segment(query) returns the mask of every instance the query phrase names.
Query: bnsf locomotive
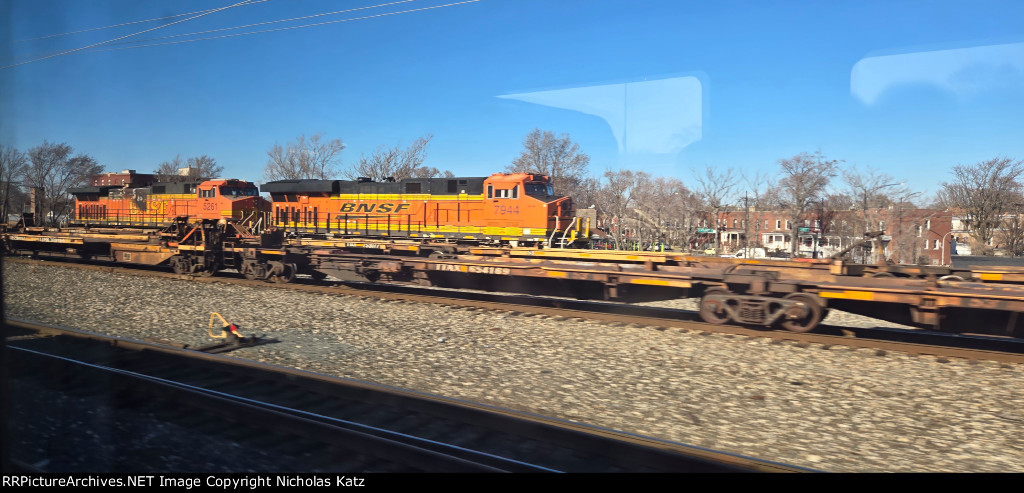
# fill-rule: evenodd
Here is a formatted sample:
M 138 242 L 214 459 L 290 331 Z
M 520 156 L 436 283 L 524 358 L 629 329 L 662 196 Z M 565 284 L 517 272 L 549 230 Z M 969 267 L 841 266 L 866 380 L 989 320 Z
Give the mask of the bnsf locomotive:
M 261 191 L 270 193 L 273 207 L 270 224 L 291 234 L 306 234 L 425 239 L 443 238 L 469 242 L 509 244 L 513 246 L 542 244 L 564 246 L 585 242 L 589 237 L 589 222 L 574 217 L 571 198 L 556 195 L 546 175 L 517 173 L 470 178 L 412 178 L 396 181 L 376 182 L 364 179 L 354 181 L 334 180 L 290 180 L 270 182 L 261 186 Z
M 228 220 L 257 223 L 264 229 L 277 229 L 296 236 L 311 235 L 453 240 L 480 243 L 500 243 L 513 245 L 580 245 L 589 239 L 589 222 L 574 217 L 571 198 L 556 195 L 546 175 L 517 173 L 470 178 L 428 178 L 378 182 L 367 180 L 284 180 L 264 184 L 260 191 L 271 194 L 272 203 L 260 197 L 256 185 L 242 180 L 218 180 L 178 183 L 157 183 L 147 186 L 95 186 L 70 190 L 76 199 L 75 220 L 77 224 L 123 226 L 167 226 L 185 217 L 189 220 Z
M 78 224 L 124 226 L 147 226 L 158 227 L 170 225 L 178 218 L 187 217 L 191 220 L 232 220 L 238 222 L 256 222 L 272 208 L 268 201 L 260 197 L 256 185 L 246 181 L 229 179 L 178 183 L 157 183 L 146 186 L 94 186 L 69 190 L 76 200 L 75 220 Z

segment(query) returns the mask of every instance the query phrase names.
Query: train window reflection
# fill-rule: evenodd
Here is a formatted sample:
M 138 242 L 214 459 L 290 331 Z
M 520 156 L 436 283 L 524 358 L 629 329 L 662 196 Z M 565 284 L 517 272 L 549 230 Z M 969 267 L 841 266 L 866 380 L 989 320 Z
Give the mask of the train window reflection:
M 253 196 L 257 196 L 258 192 L 256 188 L 252 187 L 241 188 L 237 187 L 231 187 L 223 186 L 218 188 L 220 188 L 220 192 L 222 196 L 235 197 Z
M 527 183 L 524 188 L 526 193 L 529 195 L 554 196 L 553 187 L 554 186 L 537 183 Z

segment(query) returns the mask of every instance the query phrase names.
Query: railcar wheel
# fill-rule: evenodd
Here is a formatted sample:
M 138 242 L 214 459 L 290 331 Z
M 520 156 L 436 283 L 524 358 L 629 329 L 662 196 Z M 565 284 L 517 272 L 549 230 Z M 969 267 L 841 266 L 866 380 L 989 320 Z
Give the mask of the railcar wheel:
M 803 333 L 813 330 L 823 318 L 825 311 L 821 304 L 817 301 L 815 296 L 804 293 L 791 293 L 783 298 L 794 301 L 798 301 L 804 304 L 807 308 L 806 314 L 800 318 L 784 320 L 781 324 L 787 330 L 798 333 Z
M 170 260 L 170 264 L 174 273 L 181 275 L 190 272 L 185 262 L 185 258 L 178 256 L 173 256 Z
M 701 299 L 699 306 L 699 314 L 702 320 L 708 323 L 718 325 L 724 324 L 730 320 L 730 316 L 724 309 L 724 304 L 722 301 L 709 299 L 709 295 L 713 295 L 728 294 L 728 291 L 720 289 L 713 289 L 705 292 Z
M 288 283 L 292 281 L 295 276 L 296 268 L 295 264 L 283 264 L 282 269 L 283 273 L 271 276 L 270 281 L 277 283 Z
M 243 262 L 240 272 L 249 280 L 254 280 L 261 279 L 264 274 L 257 270 L 258 263 L 252 262 L 248 262 Z

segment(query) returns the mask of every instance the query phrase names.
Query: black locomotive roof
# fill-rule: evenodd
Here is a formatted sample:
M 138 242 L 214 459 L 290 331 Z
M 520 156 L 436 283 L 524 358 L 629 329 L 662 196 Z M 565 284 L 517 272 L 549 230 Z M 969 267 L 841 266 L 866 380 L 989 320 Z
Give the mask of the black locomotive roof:
M 88 187 L 74 188 L 68 190 L 68 193 L 75 195 L 102 194 L 104 194 L 111 189 L 117 188 L 121 188 L 121 186 L 103 186 L 99 187 L 95 186 Z
M 261 192 L 274 193 L 312 192 L 327 193 L 338 193 L 337 180 L 284 180 L 269 182 L 264 184 L 259 187 Z
M 201 182 L 159 182 L 147 187 L 135 187 L 132 189 L 140 191 L 135 193 L 144 193 L 161 194 L 192 194 L 196 193 L 196 188 Z M 70 194 L 78 196 L 92 195 L 101 196 L 109 196 L 112 190 L 124 189 L 124 186 L 92 186 L 69 189 Z
M 274 194 L 297 193 L 368 194 L 430 194 L 434 195 L 457 194 L 467 194 L 474 195 L 483 193 L 483 183 L 486 177 L 455 177 L 451 178 L 411 178 L 390 182 L 377 182 L 361 180 L 285 180 L 270 182 L 260 186 L 260 191 Z

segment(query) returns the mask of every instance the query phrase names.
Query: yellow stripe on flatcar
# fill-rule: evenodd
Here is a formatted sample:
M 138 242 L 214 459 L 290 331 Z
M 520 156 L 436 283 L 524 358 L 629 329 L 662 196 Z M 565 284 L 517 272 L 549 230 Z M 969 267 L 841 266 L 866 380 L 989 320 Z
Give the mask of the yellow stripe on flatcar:
M 567 277 L 567 273 L 563 271 L 548 271 L 548 275 L 552 277 L 558 277 L 563 278 Z
M 692 286 L 691 282 L 685 281 L 675 281 L 651 279 L 635 279 L 628 281 L 632 284 L 663 286 L 686 288 L 688 288 Z
M 820 297 L 827 298 L 845 299 L 864 300 L 873 300 L 876 293 L 865 291 L 857 291 L 845 290 L 843 291 L 822 291 L 818 293 Z
M 996 281 L 1003 280 L 1003 274 L 993 273 L 980 273 L 979 276 L 980 280 L 987 281 Z

